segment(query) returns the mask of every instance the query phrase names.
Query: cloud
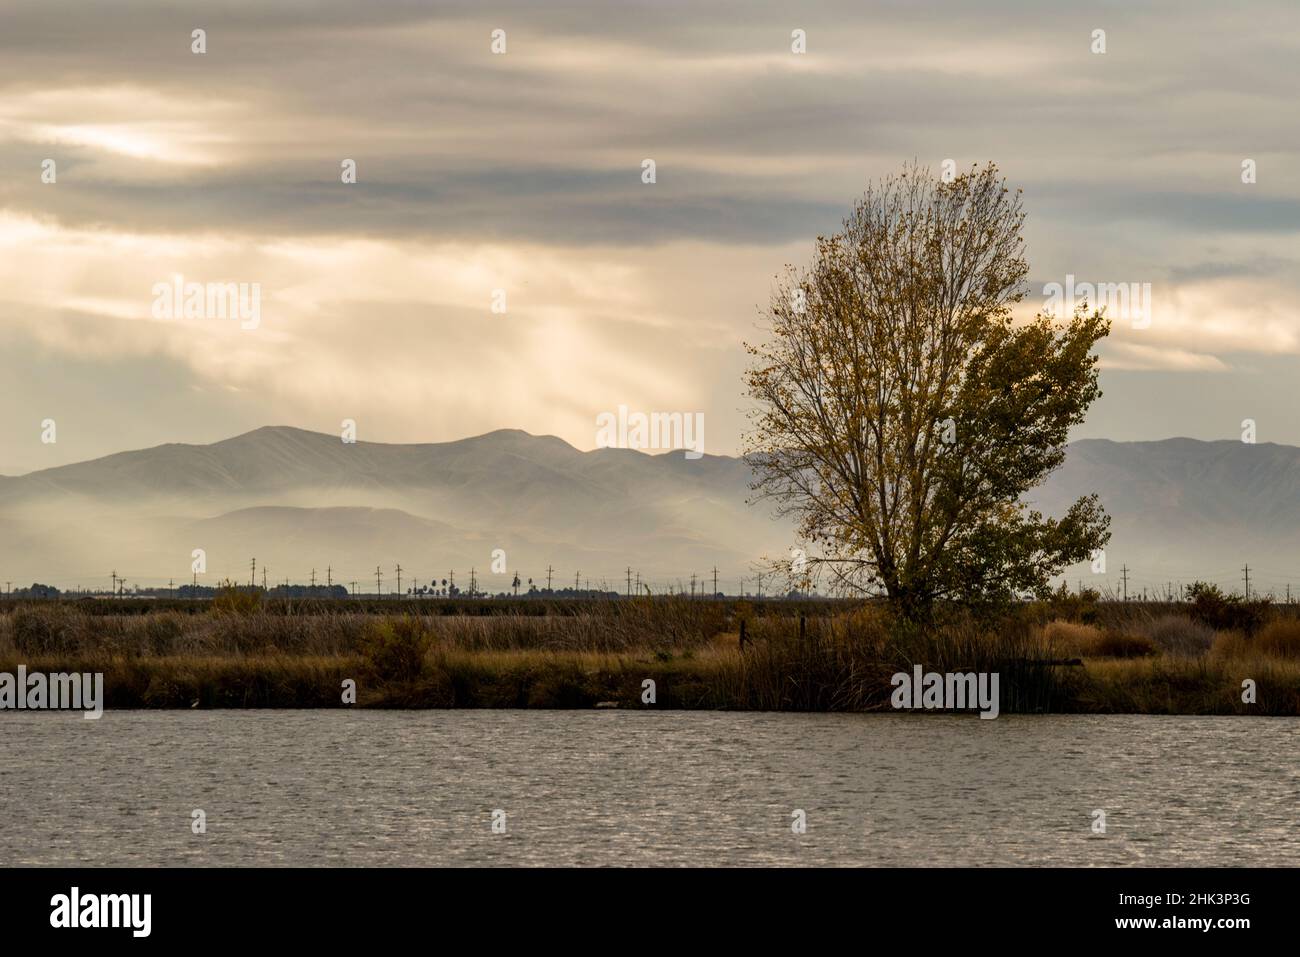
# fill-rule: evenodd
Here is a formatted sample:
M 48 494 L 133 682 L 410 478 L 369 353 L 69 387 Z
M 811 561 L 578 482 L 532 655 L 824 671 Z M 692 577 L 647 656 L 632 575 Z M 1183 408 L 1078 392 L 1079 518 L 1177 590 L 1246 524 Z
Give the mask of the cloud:
M 1159 370 L 1220 372 L 1228 369 L 1227 365 L 1215 356 L 1192 352 L 1185 349 L 1172 349 L 1132 342 L 1121 342 L 1108 345 L 1103 354 L 1102 369 L 1136 371 Z
M 249 413 L 331 429 L 340 415 L 364 416 L 379 438 L 426 441 L 507 426 L 554 433 L 587 448 L 595 413 L 618 406 L 706 411 L 717 451 L 734 450 L 740 423 L 742 347 L 783 263 L 807 261 L 815 235 L 834 231 L 868 182 L 915 158 L 926 164 L 997 162 L 1026 196 L 1028 252 L 1036 281 L 1150 282 L 1154 321 L 1142 330 L 1118 320 L 1104 351 L 1104 375 L 1164 371 L 1213 379 L 1248 356 L 1288 356 L 1300 351 L 1295 242 L 1300 223 L 1300 130 L 1277 120 L 1295 98 L 1300 12 L 1290 3 L 1261 3 L 1250 17 L 1205 1 L 1170 8 L 1108 7 L 1087 18 L 1057 5 L 816 3 L 620 4 L 450 3 L 234 2 L 200 13 L 156 0 L 124 0 L 67 15 L 38 2 L 9 3 L 0 43 L 0 165 L 15 172 L 0 181 L 0 331 L 111 393 L 112 416 L 151 421 L 147 394 L 121 386 L 119 369 L 153 361 L 205 398 L 185 424 L 202 435 L 239 431 Z M 261 282 L 265 320 L 255 334 L 214 322 L 162 322 L 150 316 L 150 287 L 178 272 L 193 280 Z M 10 404 L 22 423 L 57 397 L 37 388 Z M 107 427 L 78 433 L 110 452 L 119 438 Z M 492 289 L 507 289 L 509 313 L 497 317 L 487 309 Z M 492 28 L 507 30 L 509 53 L 495 57 L 488 46 Z M 1095 25 L 1109 33 L 1104 57 L 1087 52 Z M 190 53 L 190 30 L 208 30 L 208 54 Z M 807 30 L 808 54 L 790 53 L 791 29 Z M 1259 182 L 1240 183 L 1240 162 L 1257 159 Z M 40 162 L 58 160 L 58 184 L 41 183 Z M 358 183 L 340 182 L 340 162 L 355 159 Z M 656 159 L 658 182 L 641 183 L 642 159 Z M 1102 407 L 1097 426 L 1132 427 Z

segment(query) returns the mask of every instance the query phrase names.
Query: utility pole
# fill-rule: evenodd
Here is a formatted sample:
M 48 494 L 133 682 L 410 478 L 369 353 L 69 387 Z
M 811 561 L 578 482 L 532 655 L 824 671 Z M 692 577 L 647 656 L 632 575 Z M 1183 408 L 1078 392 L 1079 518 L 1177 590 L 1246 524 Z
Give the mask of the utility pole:
M 552 578 L 553 570 L 552 566 L 548 563 L 547 572 L 547 590 L 549 593 L 552 589 Z
M 173 599 L 175 597 L 174 590 L 174 580 L 169 579 L 169 586 L 168 586 L 170 595 Z
M 351 588 L 351 593 L 354 597 L 357 592 L 357 588 L 358 582 L 354 580 L 350 582 Z
M 713 585 L 712 598 L 716 599 L 718 595 L 718 584 L 717 579 L 718 571 L 715 564 L 713 568 Z
M 1127 602 L 1127 578 L 1128 576 L 1126 564 L 1122 566 L 1123 596 L 1123 600 Z
M 311 571 L 310 579 L 311 585 L 311 590 L 314 592 L 316 580 L 316 570 L 313 568 Z
M 695 573 L 692 573 L 690 581 L 691 583 L 691 588 L 690 595 L 693 600 L 695 596 L 696 586 L 696 579 L 697 577 Z
M 327 589 L 332 590 L 332 565 L 327 567 Z
M 627 596 L 631 598 L 632 571 L 629 565 L 626 571 L 627 579 Z
M 263 569 L 263 579 L 262 586 L 264 593 L 267 589 L 267 568 L 264 564 Z M 288 580 L 286 577 L 286 588 Z
M 579 592 L 580 588 L 580 577 L 581 573 L 580 570 L 575 572 L 575 588 L 574 586 L 575 595 Z
M 250 583 L 250 589 L 255 586 L 256 572 L 256 560 L 255 557 L 251 560 Z
M 117 578 L 116 573 L 114 568 L 111 574 L 111 581 L 112 581 L 110 594 L 115 597 L 117 593 Z
M 401 585 L 401 575 L 402 569 L 399 562 L 396 565 L 397 587 L 396 593 L 399 600 L 402 596 Z
M 381 584 L 382 580 L 382 576 L 380 566 L 377 565 L 376 570 L 376 575 L 377 595 L 382 595 L 382 588 Z
M 471 570 L 471 576 L 469 597 L 471 598 L 475 597 L 476 591 L 476 584 L 475 569 L 472 565 Z M 548 589 L 549 587 L 549 580 L 548 582 Z
M 1249 588 L 1249 568 L 1248 563 L 1244 566 L 1245 582 L 1245 599 L 1249 600 L 1250 595 Z

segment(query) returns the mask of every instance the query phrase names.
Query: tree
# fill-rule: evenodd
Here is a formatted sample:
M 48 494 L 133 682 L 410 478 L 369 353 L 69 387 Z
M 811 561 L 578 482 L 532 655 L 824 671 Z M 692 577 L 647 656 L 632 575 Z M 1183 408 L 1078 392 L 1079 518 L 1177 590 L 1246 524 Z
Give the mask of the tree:
M 1271 602 L 1270 598 L 1247 599 L 1237 594 L 1225 594 L 1216 584 L 1197 581 L 1185 587 L 1186 600 L 1191 604 L 1190 614 L 1193 619 L 1216 630 L 1225 631 L 1240 631 L 1251 638 L 1264 624 Z
M 812 264 L 802 271 L 787 266 L 766 313 L 770 339 L 748 348 L 747 393 L 754 401 L 745 453 L 755 472 L 754 491 L 797 520 L 799 535 L 816 555 L 800 556 L 798 572 L 828 572 L 838 589 L 884 594 L 906 618 L 925 618 L 941 599 L 980 603 L 1047 591 L 1047 582 L 1066 566 L 1083 560 L 1108 540 L 1108 520 L 1094 495 L 1080 499 L 1058 520 L 1028 508 L 1022 498 L 1063 461 L 1068 433 L 1099 393 L 1093 345 L 1108 333 L 1109 322 L 1083 305 L 1062 322 L 1041 313 L 1030 321 L 1013 321 L 1012 306 L 1026 295 L 1022 204 L 991 164 L 942 183 L 915 165 L 871 187 L 834 236 L 817 238 Z

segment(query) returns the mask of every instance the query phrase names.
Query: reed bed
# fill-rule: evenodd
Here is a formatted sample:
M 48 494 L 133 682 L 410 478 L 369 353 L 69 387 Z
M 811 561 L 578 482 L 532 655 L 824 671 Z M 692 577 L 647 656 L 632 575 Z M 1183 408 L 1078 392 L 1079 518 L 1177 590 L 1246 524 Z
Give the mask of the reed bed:
M 287 614 L 256 607 L 210 607 L 200 614 L 172 609 L 112 616 L 67 602 L 15 604 L 0 610 L 0 671 L 103 671 L 108 707 L 342 707 L 345 682 L 356 683 L 356 705 L 375 707 L 649 707 L 642 698 L 653 681 L 655 707 L 753 710 L 890 711 L 891 675 L 920 665 L 928 672 L 999 672 L 1002 713 L 1300 714 L 1300 621 L 1285 613 L 1274 615 L 1252 634 L 1216 630 L 1170 607 L 1054 617 L 1035 606 L 989 620 L 957 612 L 926 628 L 893 621 L 881 605 L 827 606 L 816 616 L 739 601 L 646 600 L 590 603 L 555 614 L 385 614 L 336 608 Z M 1242 701 L 1243 681 L 1255 682 L 1257 702 Z

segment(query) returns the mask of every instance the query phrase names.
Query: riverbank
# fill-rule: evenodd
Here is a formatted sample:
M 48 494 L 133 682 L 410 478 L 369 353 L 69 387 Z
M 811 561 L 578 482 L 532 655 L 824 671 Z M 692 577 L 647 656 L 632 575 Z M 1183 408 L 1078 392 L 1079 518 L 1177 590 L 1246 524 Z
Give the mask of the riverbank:
M 477 616 L 319 612 L 272 614 L 264 608 L 184 614 L 168 611 L 119 617 L 88 615 L 66 604 L 19 606 L 0 614 L 0 672 L 102 672 L 106 708 L 623 708 L 891 712 L 892 675 L 920 665 L 927 671 L 998 673 L 1000 713 L 1300 715 L 1300 623 L 1282 616 L 1249 637 L 1234 631 L 1217 632 L 1177 614 L 1123 609 L 1132 620 L 1123 625 L 1054 618 L 1051 610 L 987 625 L 951 624 L 926 630 L 899 628 L 874 608 L 841 609 L 812 618 L 739 603 L 631 602 L 574 614 Z M 1254 701 L 1242 700 L 1246 682 L 1253 682 Z

